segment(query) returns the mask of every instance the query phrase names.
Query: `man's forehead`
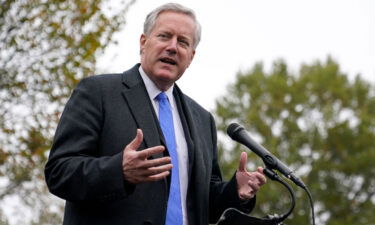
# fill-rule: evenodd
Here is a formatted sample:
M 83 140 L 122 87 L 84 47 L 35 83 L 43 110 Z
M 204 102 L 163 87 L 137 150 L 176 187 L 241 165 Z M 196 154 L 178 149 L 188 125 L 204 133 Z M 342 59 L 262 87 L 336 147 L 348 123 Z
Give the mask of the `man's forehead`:
M 169 11 L 163 11 L 158 15 L 156 19 L 156 23 L 161 20 L 173 20 L 171 21 L 180 20 L 184 20 L 188 23 L 195 24 L 194 19 L 189 15 L 181 12 Z
M 193 19 L 188 15 L 181 13 L 171 12 L 167 12 L 164 14 L 159 14 L 159 16 L 156 20 L 155 23 L 155 27 L 171 27 L 177 24 L 178 26 L 173 28 L 175 28 L 181 30 L 185 32 L 191 32 L 193 33 L 195 29 L 195 24 Z

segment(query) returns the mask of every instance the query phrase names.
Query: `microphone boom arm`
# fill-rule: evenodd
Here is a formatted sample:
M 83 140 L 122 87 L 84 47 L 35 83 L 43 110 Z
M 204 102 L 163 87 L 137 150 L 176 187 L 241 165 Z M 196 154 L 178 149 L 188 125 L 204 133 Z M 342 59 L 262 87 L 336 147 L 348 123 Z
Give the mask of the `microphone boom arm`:
M 291 198 L 291 206 L 289 210 L 281 216 L 277 216 L 273 218 L 272 219 L 279 223 L 283 221 L 291 214 L 295 207 L 295 194 L 293 190 L 288 183 L 283 180 L 279 177 L 277 173 L 266 167 L 263 171 L 266 176 L 272 180 L 276 181 L 280 183 L 284 186 L 286 187 L 290 194 Z
M 229 125 L 227 131 L 228 135 L 234 140 L 244 145 L 260 157 L 268 168 L 277 170 L 286 177 L 294 182 L 295 184 L 304 189 L 306 187 L 302 180 L 301 180 L 284 164 L 273 155 L 266 149 L 261 145 L 257 143 L 249 136 L 244 128 L 238 124 L 233 123 Z

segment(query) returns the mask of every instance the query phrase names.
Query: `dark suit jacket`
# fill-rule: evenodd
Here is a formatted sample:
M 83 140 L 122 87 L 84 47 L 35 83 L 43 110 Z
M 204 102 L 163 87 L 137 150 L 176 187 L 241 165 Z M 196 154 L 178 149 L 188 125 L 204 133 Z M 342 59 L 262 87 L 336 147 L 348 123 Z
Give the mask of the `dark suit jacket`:
M 143 129 L 144 137 L 140 150 L 154 146 L 163 144 L 164 140 L 153 108 L 142 80 L 138 71 L 139 64 L 122 74 L 113 74 L 94 76 L 83 79 L 74 91 L 64 110 L 59 123 L 48 161 L 45 168 L 46 181 L 50 191 L 54 194 L 66 200 L 64 224 L 90 225 L 101 224 L 105 225 L 146 224 L 164 225 L 169 187 L 169 178 L 156 182 L 151 182 L 133 185 L 125 181 L 122 170 L 123 149 L 135 137 L 137 128 Z M 188 217 L 190 225 L 204 225 L 216 222 L 223 210 L 229 207 L 234 207 L 244 210 L 250 211 L 256 201 L 251 201 L 245 207 L 241 206 L 237 195 L 235 178 L 228 182 L 223 182 L 217 160 L 216 129 L 212 115 L 205 110 L 194 101 L 182 93 L 176 84 L 174 92 L 188 145 L 189 167 L 187 202 Z

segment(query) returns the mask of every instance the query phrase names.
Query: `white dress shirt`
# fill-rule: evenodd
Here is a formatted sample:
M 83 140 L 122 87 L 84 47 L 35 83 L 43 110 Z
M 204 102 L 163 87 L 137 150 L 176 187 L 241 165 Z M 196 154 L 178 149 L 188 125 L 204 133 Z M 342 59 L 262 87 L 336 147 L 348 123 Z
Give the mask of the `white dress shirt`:
M 186 201 L 188 182 L 188 150 L 184 132 L 175 99 L 173 95 L 173 85 L 165 92 L 169 100 L 171 107 L 172 111 L 176 142 L 178 156 L 179 168 L 180 189 L 181 193 L 181 198 L 183 218 L 183 225 L 188 225 L 186 205 Z M 150 99 L 152 103 L 157 116 L 158 116 L 158 101 L 155 99 L 158 94 L 162 92 L 153 82 L 144 71 L 140 65 L 139 71 L 147 90 Z

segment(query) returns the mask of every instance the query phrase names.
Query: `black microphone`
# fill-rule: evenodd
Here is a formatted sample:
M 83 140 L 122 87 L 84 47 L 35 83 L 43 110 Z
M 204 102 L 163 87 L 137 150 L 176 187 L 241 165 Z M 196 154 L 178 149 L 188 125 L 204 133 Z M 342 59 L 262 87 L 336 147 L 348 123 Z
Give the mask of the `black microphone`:
M 254 141 L 248 134 L 246 130 L 240 125 L 236 123 L 233 123 L 228 126 L 227 130 L 227 134 L 234 140 L 247 147 L 260 157 L 261 157 L 263 161 L 268 169 L 275 169 L 291 180 L 297 185 L 303 188 L 307 186 L 296 176 L 293 173 L 290 169 L 273 155 L 269 151 L 259 144 Z

